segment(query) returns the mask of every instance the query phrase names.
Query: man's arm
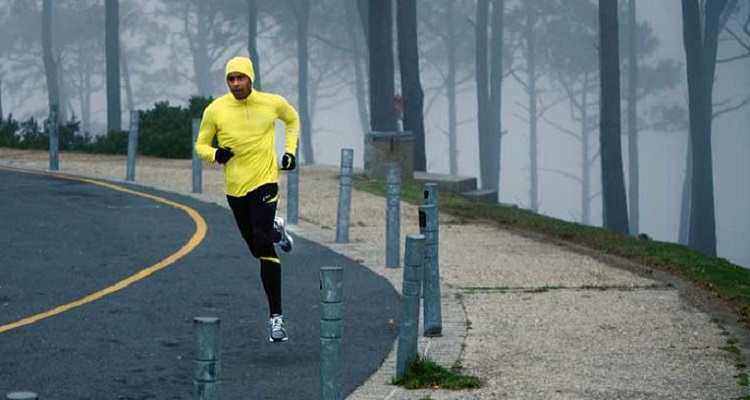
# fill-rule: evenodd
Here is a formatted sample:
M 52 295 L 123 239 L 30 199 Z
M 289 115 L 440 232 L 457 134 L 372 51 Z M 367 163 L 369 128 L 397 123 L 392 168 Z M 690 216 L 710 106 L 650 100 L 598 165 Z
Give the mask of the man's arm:
M 297 111 L 284 99 L 282 99 L 282 104 L 279 105 L 278 112 L 279 117 L 285 124 L 285 153 L 295 155 L 296 153 L 299 135 L 300 123 L 299 117 Z
M 211 145 L 216 134 L 216 125 L 211 112 L 210 112 L 208 107 L 203 114 L 197 139 L 196 138 L 195 151 L 202 160 L 209 162 L 215 161 L 216 148 Z

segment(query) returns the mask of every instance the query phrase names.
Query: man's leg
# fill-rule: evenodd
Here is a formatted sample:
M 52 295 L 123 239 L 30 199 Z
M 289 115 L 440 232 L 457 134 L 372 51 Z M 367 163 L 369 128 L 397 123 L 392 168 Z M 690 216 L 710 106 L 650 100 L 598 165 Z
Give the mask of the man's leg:
M 267 184 L 252 192 L 253 206 L 252 212 L 253 222 L 253 243 L 251 249 L 254 255 L 261 260 L 261 277 L 268 300 L 269 306 L 269 324 L 270 328 L 269 337 L 271 341 L 286 341 L 288 337 L 284 328 L 282 307 L 281 262 L 274 247 L 274 243 L 277 239 L 278 234 L 274 228 L 274 220 L 276 212 L 278 197 L 278 186 L 274 184 Z
M 262 284 L 268 300 L 271 330 L 270 335 L 271 341 L 282 341 L 287 340 L 286 333 L 283 326 L 281 300 L 281 265 L 273 245 L 276 233 L 273 227 L 273 219 L 276 211 L 277 185 L 266 185 L 242 197 L 227 196 L 228 202 L 232 210 L 240 231 L 254 257 L 260 259 L 260 272 Z

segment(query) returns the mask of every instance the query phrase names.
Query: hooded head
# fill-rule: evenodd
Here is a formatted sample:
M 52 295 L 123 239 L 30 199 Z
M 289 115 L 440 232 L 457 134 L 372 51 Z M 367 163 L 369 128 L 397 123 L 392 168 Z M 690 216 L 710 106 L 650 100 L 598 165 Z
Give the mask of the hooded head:
M 225 76 L 228 87 L 236 99 L 245 99 L 252 91 L 252 82 L 254 79 L 254 71 L 252 61 L 246 57 L 234 57 L 227 62 L 225 69 Z
M 241 73 L 249 77 L 251 81 L 254 81 L 255 79 L 254 69 L 252 61 L 246 57 L 234 57 L 227 62 L 225 69 L 225 79 L 231 72 L 236 72 Z

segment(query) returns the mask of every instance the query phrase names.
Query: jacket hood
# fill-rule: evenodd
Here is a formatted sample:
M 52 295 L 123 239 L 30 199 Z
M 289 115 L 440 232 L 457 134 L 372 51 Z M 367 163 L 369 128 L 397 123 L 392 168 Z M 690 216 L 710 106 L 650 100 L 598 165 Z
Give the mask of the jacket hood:
M 234 57 L 227 62 L 225 69 L 225 78 L 231 73 L 236 72 L 241 73 L 249 77 L 251 81 L 255 81 L 253 62 L 249 58 L 245 57 Z

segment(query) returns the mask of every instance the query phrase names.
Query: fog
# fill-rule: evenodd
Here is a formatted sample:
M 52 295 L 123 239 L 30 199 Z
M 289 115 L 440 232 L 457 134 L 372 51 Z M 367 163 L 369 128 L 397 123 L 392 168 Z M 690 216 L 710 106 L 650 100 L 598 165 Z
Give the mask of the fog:
M 120 0 L 121 51 L 129 56 L 134 108 L 149 109 L 158 100 L 182 105 L 199 91 L 184 21 L 176 11 L 175 1 Z M 317 164 L 338 166 L 341 148 L 355 149 L 355 167 L 363 167 L 364 132 L 359 119 L 351 69 L 340 69 L 324 62 L 328 54 L 346 55 L 347 37 L 335 42 L 325 34 L 327 21 L 316 20 L 316 7 L 337 10 L 345 8 L 345 0 L 312 1 L 310 81 L 313 148 Z M 750 206 L 750 158 L 743 153 L 750 150 L 750 105 L 717 116 L 713 123 L 712 146 L 718 255 L 750 269 Z M 659 124 L 639 124 L 640 196 L 640 231 L 657 240 L 677 242 L 688 146 L 687 121 L 669 121 L 671 126 L 683 124 L 682 129 L 662 129 Z M 569 101 L 559 100 L 564 94 L 553 78 L 545 76 L 538 85 L 551 106 L 539 122 L 539 213 L 571 221 L 582 220 L 580 182 L 573 178 L 581 175 L 581 142 L 562 129 L 577 130 Z M 47 118 L 47 93 L 40 47 L 33 45 L 33 31 L 41 32 L 39 20 L 26 25 L 10 12 L 18 1 L 0 0 L 0 9 L 4 12 L 1 41 L 24 35 L 32 37 L 24 52 L 15 45 L 0 42 L 0 65 L 3 113 L 20 120 L 30 117 Z M 686 107 L 688 100 L 680 0 L 638 0 L 637 23 L 647 25 L 653 35 L 655 50 L 639 63 L 654 65 L 663 60 L 672 60 L 677 66 L 677 84 L 639 102 L 638 117 L 647 120 L 659 104 Z M 503 81 L 502 104 L 502 145 L 499 202 L 529 208 L 529 122 L 522 105 L 529 101 L 522 84 L 508 74 Z M 258 50 L 264 91 L 279 93 L 297 105 L 297 65 L 294 35 L 284 31 L 283 21 L 293 24 L 286 0 L 259 5 Z M 447 101 L 443 85 L 444 66 L 434 54 L 433 29 L 421 13 L 419 28 L 422 82 L 425 92 L 425 134 L 428 172 L 449 173 Z M 718 47 L 718 60 L 745 54 L 744 58 L 717 64 L 714 91 L 714 112 L 744 103 L 750 96 L 750 46 L 750 32 L 741 25 L 750 19 L 750 3 L 740 0 L 736 15 L 727 24 L 738 37 L 722 32 Z M 457 88 L 458 174 L 479 178 L 476 84 L 467 67 Z M 101 41 L 90 42 L 101 53 L 93 58 L 90 120 L 83 126 L 94 135 L 106 131 L 106 92 L 104 81 L 103 1 L 77 1 L 80 7 L 98 8 L 88 20 L 93 35 L 101 35 Z M 247 33 L 243 31 L 236 35 L 224 34 L 220 48 L 211 62 L 212 97 L 224 94 L 223 64 L 231 55 L 247 55 Z M 602 225 L 599 161 L 595 160 L 591 168 L 592 195 L 590 224 Z M 55 30 L 61 64 L 83 54 L 64 41 L 72 28 L 60 17 Z M 457 24 L 471 34 L 475 1 L 457 1 Z M 80 97 L 69 87 L 69 111 L 79 119 L 85 114 Z M 576 46 L 597 49 L 596 36 L 590 42 L 569 42 L 570 52 L 580 51 Z M 424 0 L 418 3 L 418 13 L 430 12 L 432 6 L 445 0 Z M 458 46 L 474 50 L 474 41 L 469 33 Z M 129 111 L 123 90 L 123 126 L 127 127 Z M 597 153 L 598 121 L 591 140 L 592 155 Z M 623 136 L 624 175 L 627 182 L 627 139 Z M 82 72 L 72 62 L 60 74 Z M 238 14 L 246 13 L 246 1 L 235 1 Z M 228 29 L 247 29 L 246 23 L 226 23 Z M 462 63 L 472 65 L 471 53 L 461 52 Z M 519 1 L 506 0 L 506 9 L 518 8 Z M 41 2 L 23 1 L 36 10 L 41 10 Z M 152 21 L 154 26 L 132 22 L 133 18 Z M 69 76 L 61 79 L 71 88 L 74 80 Z M 627 103 L 622 101 L 623 120 Z M 625 20 L 625 13 L 620 13 L 620 24 Z M 514 54 L 507 59 L 517 59 L 522 56 Z

